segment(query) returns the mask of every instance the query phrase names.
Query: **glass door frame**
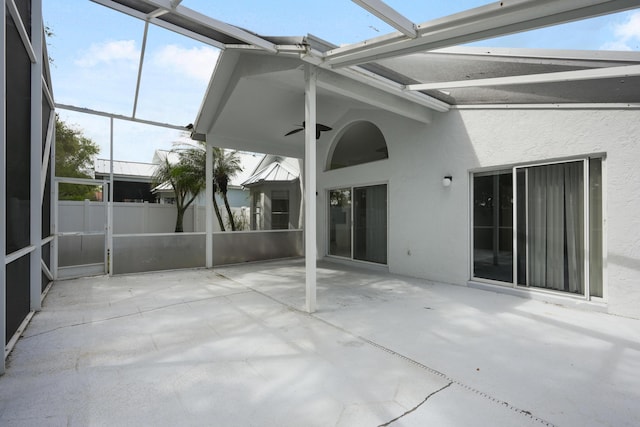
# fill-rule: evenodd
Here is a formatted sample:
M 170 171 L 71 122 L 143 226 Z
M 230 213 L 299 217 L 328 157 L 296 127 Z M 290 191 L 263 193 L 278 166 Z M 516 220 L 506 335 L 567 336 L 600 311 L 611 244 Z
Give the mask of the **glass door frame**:
M 327 226 L 326 239 L 326 245 L 325 256 L 343 260 L 377 266 L 389 266 L 389 261 L 388 257 L 389 253 L 389 209 L 390 205 L 389 200 L 389 181 L 382 181 L 372 183 L 353 185 L 345 185 L 328 188 L 324 191 L 327 197 L 326 210 L 327 214 L 326 221 Z M 379 186 L 384 184 L 386 192 L 386 248 L 385 248 L 387 260 L 385 264 L 364 260 L 354 258 L 355 243 L 354 220 L 354 205 L 353 198 L 355 189 Z M 330 193 L 337 190 L 350 190 L 350 211 L 349 209 L 350 221 L 349 229 L 350 231 L 350 256 L 347 257 L 330 253 L 331 237 L 331 214 Z
M 606 213 L 607 199 L 607 192 L 604 184 L 606 180 L 606 154 L 601 153 L 585 156 L 579 156 L 562 159 L 515 165 L 510 167 L 497 167 L 490 169 L 478 169 L 469 171 L 469 213 L 470 217 L 469 240 L 470 244 L 469 253 L 469 273 L 470 280 L 508 288 L 531 291 L 590 301 L 603 302 L 607 300 L 607 238 L 607 217 Z M 527 174 L 526 169 L 532 167 L 566 163 L 583 162 L 583 227 L 584 245 L 583 260 L 584 288 L 582 294 L 573 294 L 557 290 L 518 285 L 518 231 L 523 228 L 526 236 L 527 227 L 526 220 L 524 225 L 518 221 L 518 202 L 517 171 L 524 171 L 526 180 Z M 480 174 L 503 171 L 510 168 L 512 172 L 513 202 L 513 275 L 511 282 L 504 282 L 475 276 L 474 271 L 474 204 L 474 178 Z M 601 198 L 600 215 L 602 219 L 601 230 L 602 250 L 602 296 L 592 296 L 590 282 L 591 246 L 590 223 L 590 207 L 591 203 L 590 180 L 590 163 L 591 159 L 600 159 L 601 163 L 600 181 L 601 185 Z M 528 238 L 525 238 L 525 251 L 529 245 Z M 526 254 L 524 261 L 528 263 Z M 527 187 L 525 180 L 525 192 Z
M 574 296 L 589 299 L 590 291 L 589 281 L 590 251 L 589 244 L 590 240 L 589 229 L 589 208 L 590 204 L 589 195 L 589 158 L 579 159 L 545 162 L 516 166 L 512 167 L 513 191 L 513 276 L 512 281 L 513 287 L 527 289 L 534 288 L 543 292 L 561 293 L 564 295 L 572 295 L 565 292 L 537 287 L 529 285 L 529 247 L 530 241 L 528 233 L 529 225 L 529 214 L 526 205 L 529 196 L 528 191 L 529 169 L 533 167 L 540 167 L 558 164 L 575 163 L 582 163 L 583 185 L 582 184 L 583 197 L 582 211 L 584 248 L 582 256 L 582 264 L 584 285 L 582 294 L 573 294 Z M 526 273 L 524 286 L 518 283 L 518 231 L 523 227 L 525 254 Z M 518 171 L 524 171 L 525 187 L 525 193 L 524 197 L 525 209 L 525 224 L 519 224 L 518 215 L 519 200 L 517 183 L 518 175 Z

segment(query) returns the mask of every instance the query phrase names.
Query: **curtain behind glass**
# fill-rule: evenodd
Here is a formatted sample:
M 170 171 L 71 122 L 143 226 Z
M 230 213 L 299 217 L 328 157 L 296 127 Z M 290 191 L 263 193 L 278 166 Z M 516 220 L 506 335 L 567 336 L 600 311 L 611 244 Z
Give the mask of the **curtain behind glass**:
M 354 224 L 355 228 L 354 251 L 354 258 L 356 259 L 379 263 L 386 264 L 387 260 L 387 189 L 386 185 L 380 185 L 354 189 Z
M 583 183 L 583 162 L 566 163 L 527 168 L 528 178 L 528 285 L 577 293 L 583 293 L 584 272 Z

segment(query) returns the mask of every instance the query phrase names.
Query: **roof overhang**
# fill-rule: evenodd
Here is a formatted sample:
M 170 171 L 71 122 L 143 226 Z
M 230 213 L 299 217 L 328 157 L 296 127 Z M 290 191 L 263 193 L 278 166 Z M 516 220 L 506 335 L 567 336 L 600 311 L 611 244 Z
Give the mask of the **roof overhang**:
M 277 154 L 293 157 L 301 157 L 303 153 L 303 133 L 285 136 L 287 132 L 300 125 L 304 119 L 304 73 L 305 61 L 298 57 L 266 54 L 252 50 L 238 49 L 227 49 L 220 56 L 205 96 L 197 119 L 194 125 L 194 132 L 207 134 L 207 140 L 217 146 Z M 334 123 L 351 110 L 369 109 L 386 111 L 419 122 L 428 123 L 432 120 L 433 109 L 404 96 L 402 90 L 384 90 L 346 74 L 319 68 L 317 75 L 317 122 L 333 127 Z M 330 137 L 331 132 L 324 132 L 322 138 Z M 363 79 L 370 79 L 363 70 Z

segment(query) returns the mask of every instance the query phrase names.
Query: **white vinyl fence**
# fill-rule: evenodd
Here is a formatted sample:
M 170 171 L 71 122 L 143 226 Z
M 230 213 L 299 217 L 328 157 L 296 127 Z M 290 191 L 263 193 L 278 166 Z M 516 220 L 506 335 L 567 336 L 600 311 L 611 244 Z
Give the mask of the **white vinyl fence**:
M 113 209 L 113 234 L 174 233 L 177 213 L 176 205 L 160 204 L 115 202 Z M 99 202 L 81 201 L 59 201 L 59 232 L 80 231 L 87 232 L 104 231 L 106 222 L 104 205 Z M 185 213 L 183 225 L 184 232 L 205 232 L 206 216 L 204 206 L 190 206 Z M 245 218 L 245 224 L 249 224 L 249 208 L 231 208 L 234 216 Z M 224 224 L 228 228 L 226 211 L 222 206 L 221 213 Z M 215 231 L 221 231 L 218 221 L 214 214 L 213 226 Z
M 121 274 L 205 266 L 205 208 L 200 206 L 191 207 L 185 212 L 183 233 L 174 233 L 177 212 L 174 205 L 139 203 L 114 203 L 114 216 L 113 251 L 110 255 L 112 274 Z M 84 275 L 104 273 L 106 223 L 106 209 L 102 202 L 59 201 L 58 238 L 59 255 L 58 278 L 80 277 Z M 214 215 L 213 264 L 218 265 L 282 258 L 303 256 L 303 230 L 282 230 L 222 232 Z M 249 209 L 234 209 L 235 216 L 243 215 L 248 225 Z M 92 267 L 101 267 L 100 272 Z

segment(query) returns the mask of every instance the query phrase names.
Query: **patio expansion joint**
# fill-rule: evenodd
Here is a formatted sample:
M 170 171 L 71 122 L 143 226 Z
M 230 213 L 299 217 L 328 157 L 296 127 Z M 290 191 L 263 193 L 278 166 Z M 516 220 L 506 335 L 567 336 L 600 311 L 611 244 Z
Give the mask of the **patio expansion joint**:
M 136 316 L 177 306 L 222 298 L 226 298 L 232 296 L 249 293 L 252 291 L 250 290 L 245 290 L 228 294 L 212 296 L 210 297 L 196 299 L 183 301 L 143 310 L 138 309 L 136 312 L 128 313 L 111 317 L 74 323 L 72 324 L 59 326 L 55 328 L 28 335 L 24 335 L 20 338 L 24 340 L 44 335 L 68 328 L 77 327 L 92 324 L 102 323 L 108 321 L 117 320 L 129 317 Z
M 408 362 L 415 365 L 420 368 L 427 371 L 448 381 L 447 385 L 432 393 L 415 407 L 395 419 L 390 421 L 386 424 L 382 424 L 383 427 L 397 420 L 414 411 L 435 394 L 443 390 L 452 385 L 458 386 L 481 397 L 504 407 L 518 414 L 526 416 L 536 422 L 549 427 L 555 427 L 555 424 L 534 415 L 530 411 L 519 408 L 504 401 L 466 384 L 458 380 L 454 379 L 439 371 L 423 364 L 409 357 L 395 351 L 378 343 L 361 336 L 355 335 L 345 330 L 322 319 L 318 319 L 328 324 L 340 329 L 365 342 L 370 345 L 403 359 Z
M 397 420 L 414 411 L 427 401 L 431 397 L 452 385 L 456 385 L 468 391 L 492 402 L 502 406 L 520 415 L 525 416 L 542 425 L 550 427 L 556 427 L 554 424 L 542 418 L 536 416 L 530 411 L 516 407 L 507 402 L 492 396 L 484 392 L 466 384 L 458 380 L 454 379 L 439 371 L 423 364 L 409 357 L 395 351 L 376 342 L 354 333 L 342 327 L 320 317 L 316 314 L 305 311 L 258 290 L 246 284 L 217 272 L 218 275 L 238 284 L 270 300 L 286 307 L 292 311 L 319 321 L 348 335 L 364 342 L 370 345 L 402 359 L 418 367 L 446 380 L 448 384 L 432 393 L 412 409 L 408 411 L 396 418 L 380 426 L 385 426 Z

